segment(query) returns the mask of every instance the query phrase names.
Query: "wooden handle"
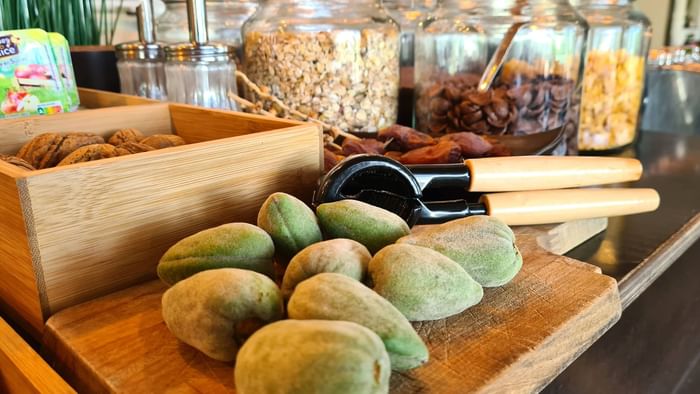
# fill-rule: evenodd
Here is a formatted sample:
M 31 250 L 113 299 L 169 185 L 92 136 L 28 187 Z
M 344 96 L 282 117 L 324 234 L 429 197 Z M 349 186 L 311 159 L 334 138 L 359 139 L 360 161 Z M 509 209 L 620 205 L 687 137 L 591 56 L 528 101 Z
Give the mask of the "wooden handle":
M 638 180 L 642 173 L 642 165 L 637 159 L 624 158 L 529 156 L 467 159 L 464 164 L 469 167 L 471 178 L 469 191 L 488 192 L 530 190 L 556 189 L 605 184 Z
M 652 211 L 658 207 L 660 200 L 658 193 L 653 189 L 614 189 L 578 189 L 531 191 L 486 194 L 481 197 L 481 201 L 486 205 L 489 215 L 496 217 L 511 225 L 530 225 L 565 222 L 571 220 L 626 215 Z

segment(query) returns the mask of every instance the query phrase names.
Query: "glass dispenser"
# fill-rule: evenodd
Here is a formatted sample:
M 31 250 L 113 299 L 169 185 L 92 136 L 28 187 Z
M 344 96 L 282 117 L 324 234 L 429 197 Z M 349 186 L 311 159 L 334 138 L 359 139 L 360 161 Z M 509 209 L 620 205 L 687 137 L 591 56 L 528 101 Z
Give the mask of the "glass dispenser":
M 137 17 L 139 37 L 139 41 L 123 43 L 116 45 L 115 50 L 117 58 L 117 68 L 119 73 L 121 93 L 162 100 L 167 99 L 164 65 L 164 57 L 163 46 L 156 41 L 153 25 L 153 11 L 152 0 L 147 0 L 137 7 Z
M 229 98 L 229 92 L 237 93 L 234 54 L 234 47 L 208 41 L 206 6 L 204 0 L 187 0 L 189 26 L 190 32 L 190 42 L 170 45 L 165 48 L 166 58 L 165 68 L 169 100 L 177 102 L 221 109 L 238 109 L 236 103 Z

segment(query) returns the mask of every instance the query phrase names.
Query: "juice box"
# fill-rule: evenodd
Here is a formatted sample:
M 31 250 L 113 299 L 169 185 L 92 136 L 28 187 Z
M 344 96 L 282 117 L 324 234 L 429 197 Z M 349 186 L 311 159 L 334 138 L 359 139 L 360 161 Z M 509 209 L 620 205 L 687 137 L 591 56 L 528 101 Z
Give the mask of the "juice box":
M 66 38 L 59 33 L 49 32 L 48 35 L 62 80 L 69 99 L 68 107 L 67 111 L 76 111 L 80 103 L 78 90 L 73 68 L 70 52 L 69 44 Z
M 71 107 L 71 101 L 64 85 L 48 34 L 44 30 L 38 29 L 0 31 L 0 118 L 26 116 L 40 114 L 49 114 L 68 111 Z

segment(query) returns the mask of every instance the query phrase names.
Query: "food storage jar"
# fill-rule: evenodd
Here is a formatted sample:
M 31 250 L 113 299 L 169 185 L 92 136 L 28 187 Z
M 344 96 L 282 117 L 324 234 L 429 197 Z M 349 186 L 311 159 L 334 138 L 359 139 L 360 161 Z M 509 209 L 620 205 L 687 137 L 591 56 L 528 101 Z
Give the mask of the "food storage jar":
M 209 41 L 207 33 L 207 20 L 206 8 L 204 0 L 187 0 L 190 43 L 171 44 L 165 48 L 166 58 L 165 70 L 168 94 L 168 99 L 171 101 L 202 106 L 211 108 L 236 110 L 239 106 L 230 98 L 229 93 L 237 93 L 235 71 L 236 73 L 234 47 L 219 43 Z
M 587 46 L 587 56 L 583 84 L 579 130 L 579 149 L 585 151 L 601 151 L 612 150 L 626 146 L 634 141 L 637 133 L 644 87 L 645 64 L 651 37 L 651 24 L 644 15 L 633 10 L 631 3 L 627 0 L 576 0 L 572 2 L 580 13 L 587 19 L 590 27 Z
M 137 7 L 137 14 L 139 41 L 122 43 L 115 46 L 115 51 L 117 58 L 117 68 L 119 73 L 121 93 L 162 100 L 166 99 L 166 87 L 164 65 L 164 56 L 163 45 L 155 40 L 153 20 L 153 10 L 151 1 L 144 1 L 142 5 Z
M 587 23 L 566 0 L 443 0 L 432 15 L 422 22 L 415 39 L 416 128 L 437 136 L 455 132 L 468 131 L 486 136 L 505 145 L 504 153 L 519 154 L 562 154 L 575 151 L 576 123 L 578 119 L 577 90 L 580 84 Z
M 210 40 L 224 43 L 236 47 L 238 57 L 242 56 L 240 50 L 242 42 L 241 35 L 241 25 L 254 13 L 257 6 L 257 1 L 249 0 L 207 0 L 208 35 Z M 176 43 L 189 41 L 186 0 L 163 0 L 166 8 L 164 13 L 157 19 L 157 33 L 160 40 L 167 43 Z
M 414 69 L 414 36 L 419 23 L 434 9 L 437 4 L 437 0 L 383 0 L 382 4 L 389 14 L 399 25 L 401 30 L 400 41 L 400 84 L 398 118 L 398 123 L 402 125 L 412 127 L 413 125 L 413 113 Z
M 349 132 L 370 134 L 397 121 L 399 78 L 399 27 L 380 5 L 378 0 L 265 0 L 260 2 L 260 8 L 244 25 L 244 71 L 254 83 L 270 88 L 270 92 L 291 108 Z M 250 100 L 257 99 L 248 94 Z

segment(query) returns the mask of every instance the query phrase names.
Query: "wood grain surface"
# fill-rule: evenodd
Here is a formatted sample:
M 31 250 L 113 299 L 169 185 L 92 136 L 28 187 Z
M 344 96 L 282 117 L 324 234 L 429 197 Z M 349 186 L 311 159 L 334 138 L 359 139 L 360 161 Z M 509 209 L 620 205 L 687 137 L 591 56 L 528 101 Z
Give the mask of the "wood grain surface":
M 201 118 L 202 108 L 195 106 L 178 104 L 171 106 L 170 114 L 172 121 L 172 130 L 190 143 L 206 141 L 222 138 L 249 134 L 264 131 L 275 130 L 287 127 L 305 125 L 309 127 L 317 127 L 320 131 L 320 126 L 315 126 L 310 123 L 304 123 L 296 121 L 244 113 L 237 113 L 233 118 L 230 111 L 207 109 L 206 125 L 202 124 Z M 320 139 L 322 134 L 318 133 Z
M 40 338 L 46 318 L 58 310 L 155 278 L 154 268 L 163 252 L 176 241 L 203 229 L 234 221 L 251 221 L 264 199 L 273 192 L 284 191 L 309 200 L 323 165 L 321 130 L 316 126 L 296 122 L 174 104 L 156 104 L 105 108 L 51 116 L 41 116 L 0 121 L 0 148 L 12 153 L 27 141 L 42 132 L 91 131 L 107 138 L 119 128 L 134 127 L 149 135 L 160 133 L 180 133 L 188 145 L 137 154 L 34 171 L 24 171 L 0 161 L 0 286 L 0 309 L 36 338 Z
M 312 190 L 319 175 L 322 146 L 317 129 L 297 125 L 289 129 L 183 146 L 135 155 L 77 164 L 67 168 L 54 168 L 26 179 L 27 194 L 31 199 L 35 248 L 39 250 L 44 277 L 43 290 L 48 301 L 45 317 L 64 308 L 155 277 L 155 267 L 160 256 L 176 241 L 203 229 L 234 221 L 252 221 L 265 198 L 275 191 L 284 191 L 310 200 L 308 191 Z
M 512 283 L 500 288 L 487 289 L 482 303 L 458 315 L 440 321 L 415 323 L 415 327 L 430 348 L 431 361 L 425 366 L 407 373 L 393 373 L 392 392 L 403 393 L 532 392 L 542 388 L 615 322 L 619 318 L 620 304 L 615 280 L 586 268 L 584 264 L 544 251 L 536 241 L 553 228 L 517 228 L 519 246 L 524 254 L 524 266 Z M 214 361 L 179 341 L 168 332 L 160 313 L 160 298 L 167 286 L 157 281 L 152 281 L 60 312 L 48 320 L 45 332 L 44 343 L 46 353 L 60 373 L 81 392 L 133 392 L 220 393 L 233 391 L 233 364 Z
M 20 202 L 17 181 L 25 172 L 0 160 L 0 280 L 0 311 L 19 323 L 22 328 L 37 338 L 42 331 L 44 324 L 35 274 L 25 226 L 23 208 Z
M 80 106 L 83 107 L 92 109 L 109 107 L 135 105 L 153 104 L 162 103 L 161 101 L 135 96 L 104 91 L 79 87 L 78 90 L 80 102 Z
M 30 117 L 4 120 L 0 121 L 0 153 L 14 155 L 25 143 L 41 133 L 52 132 L 91 132 L 104 136 L 108 136 L 122 128 L 136 128 L 148 135 L 162 133 L 170 133 L 172 128 L 168 104 L 154 104 L 150 105 L 105 108 L 44 116 L 34 116 Z
M 42 393 L 53 394 L 66 393 L 76 393 L 52 368 L 0 317 L 0 392 L 8 394 L 25 394 Z
M 620 285 L 621 300 L 623 311 L 638 297 L 682 255 L 700 238 L 700 212 L 694 216 L 668 239 L 659 246 L 624 278 Z

